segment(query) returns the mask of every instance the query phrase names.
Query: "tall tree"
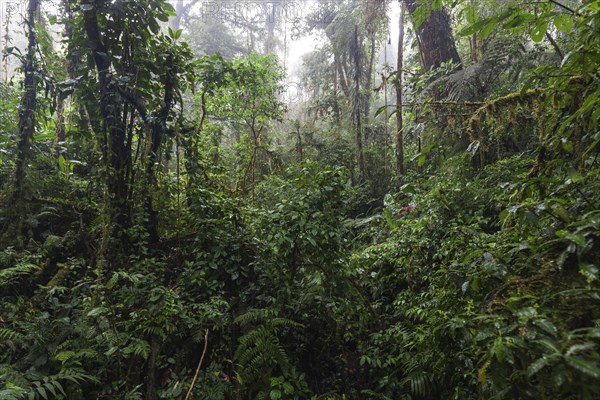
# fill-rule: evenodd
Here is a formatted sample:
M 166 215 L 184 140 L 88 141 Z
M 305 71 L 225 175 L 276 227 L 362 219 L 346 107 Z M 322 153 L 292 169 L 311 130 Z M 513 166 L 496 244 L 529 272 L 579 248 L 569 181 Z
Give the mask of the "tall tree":
M 362 47 L 359 38 L 359 30 L 358 25 L 354 25 L 354 31 L 352 40 L 349 51 L 352 57 L 354 71 L 353 69 L 354 85 L 352 95 L 352 110 L 351 114 L 355 130 L 356 158 L 360 181 L 365 177 L 365 161 L 363 147 L 363 131 L 362 108 L 364 106 L 362 101 L 361 88 L 362 57 L 361 53 Z
M 189 20 L 189 14 L 191 10 L 198 2 L 198 0 L 186 0 L 188 1 L 180 0 L 175 0 L 175 12 L 176 14 L 169 22 L 170 27 L 175 31 L 180 29 L 182 21 L 186 21 Z
M 403 118 L 402 111 L 403 107 L 402 88 L 402 75 L 404 60 L 403 43 L 404 45 L 404 24 L 405 4 L 401 1 L 401 7 L 399 19 L 399 38 L 398 45 L 397 66 L 396 75 L 394 83 L 396 94 L 396 123 L 397 121 L 395 142 L 396 146 L 396 166 L 395 170 L 396 180 L 396 185 L 398 189 L 400 188 L 404 174 L 404 155 L 403 130 Z
M 24 92 L 22 97 L 19 111 L 17 155 L 16 159 L 15 168 L 14 189 L 12 197 L 12 201 L 15 206 L 18 233 L 20 236 L 24 215 L 24 204 L 26 168 L 30 155 L 31 140 L 32 140 L 35 132 L 36 120 L 35 115 L 37 91 L 35 73 L 36 36 L 35 21 L 35 17 L 39 4 L 39 0 L 30 0 L 28 3 L 26 24 L 28 38 L 27 51 L 24 62 Z
M 224 75 L 219 86 L 215 89 L 214 98 L 206 107 L 209 113 L 215 116 L 215 121 L 219 118 L 233 129 L 237 135 L 236 142 L 239 149 L 241 174 L 239 184 L 243 193 L 253 193 L 261 155 L 267 159 L 271 159 L 272 155 L 268 145 L 268 133 L 270 125 L 270 121 L 280 119 L 285 111 L 285 104 L 277 97 L 282 89 L 281 82 L 283 78 L 283 72 L 279 65 L 276 57 L 272 54 L 262 56 L 255 53 L 243 58 L 235 58 L 231 63 L 222 61 L 219 63 L 221 71 L 227 71 Z
M 93 124 L 100 139 L 104 160 L 107 164 L 107 184 L 106 225 L 109 230 L 105 233 L 106 241 L 111 237 L 121 237 L 131 224 L 130 206 L 128 184 L 126 177 L 126 170 L 131 159 L 129 143 L 126 139 L 127 131 L 127 120 L 126 115 L 128 107 L 123 105 L 111 73 L 111 53 L 104 41 L 98 18 L 97 2 L 90 0 L 82 0 L 81 4 L 84 20 L 84 27 L 92 53 L 91 56 L 96 69 L 100 96 L 99 102 L 100 113 L 96 115 L 96 120 Z M 114 249 L 103 248 L 106 253 L 118 256 L 121 252 Z
M 151 196 L 161 147 L 171 130 L 167 123 L 172 120 L 172 110 L 179 88 L 185 84 L 189 70 L 188 65 L 191 55 L 187 46 L 179 45 L 176 40 L 180 33 L 171 31 L 169 37 L 160 33 L 159 21 L 165 21 L 173 11 L 166 2 L 160 1 L 157 8 L 149 7 L 147 1 L 108 4 L 89 0 L 82 0 L 83 28 L 88 40 L 90 63 L 96 70 L 97 80 L 88 83 L 100 93 L 97 100 L 89 89 L 87 95 L 93 97 L 87 103 L 87 109 L 102 155 L 106 187 L 104 240 L 100 250 L 101 255 L 117 262 L 128 244 L 127 231 L 133 222 L 135 194 L 141 192 L 146 213 L 146 226 L 150 239 L 155 242 L 158 238 L 158 223 Z M 143 169 L 142 176 L 146 176 L 142 191 L 135 191 L 135 168 Z M 105 24 L 104 20 L 109 20 L 112 24 Z
M 418 0 L 404 0 L 407 7 L 408 11 L 416 26 L 417 39 L 422 56 L 424 69 L 428 70 L 439 67 L 444 62 L 451 61 L 457 65 L 456 70 L 462 69 L 461 62 L 452 33 L 449 17 L 444 8 L 436 8 L 431 0 L 420 1 Z M 428 17 L 426 11 L 430 11 Z M 423 21 L 423 16 L 427 16 L 424 20 Z
M 333 57 L 328 66 L 334 71 L 334 84 L 327 86 L 327 97 L 333 101 L 331 109 L 334 113 L 339 114 L 341 104 L 338 104 L 338 85 L 350 108 L 350 114 L 354 137 L 355 151 L 355 159 L 360 180 L 367 175 L 368 164 L 365 155 L 364 147 L 367 142 L 366 134 L 371 98 L 372 73 L 374 67 L 377 44 L 377 35 L 384 24 L 383 11 L 385 3 L 381 1 L 367 2 L 350 1 L 338 3 L 320 2 L 318 12 L 308 17 L 308 30 L 315 29 L 323 29 L 326 36 L 330 43 Z

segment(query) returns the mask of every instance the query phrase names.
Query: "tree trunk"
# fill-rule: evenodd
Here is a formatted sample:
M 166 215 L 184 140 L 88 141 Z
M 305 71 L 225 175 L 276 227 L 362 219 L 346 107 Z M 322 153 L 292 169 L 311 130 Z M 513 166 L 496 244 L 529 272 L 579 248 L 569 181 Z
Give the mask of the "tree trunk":
M 362 180 L 365 176 L 365 164 L 362 139 L 363 138 L 362 113 L 362 104 L 360 85 L 362 68 L 361 63 L 360 41 L 359 40 L 358 25 L 355 25 L 352 43 L 351 42 L 350 52 L 352 56 L 354 65 L 354 85 L 352 99 L 352 115 L 355 129 L 356 158 L 359 174 L 359 180 Z
M 266 17 L 265 23 L 267 31 L 267 37 L 265 43 L 265 54 L 269 54 L 274 53 L 276 49 L 275 28 L 276 20 L 277 4 L 273 3 L 266 3 L 265 6 L 265 11 L 268 7 L 268 12 L 264 13 L 266 14 L 265 19 Z
M 38 0 L 30 0 L 28 4 L 27 16 L 28 34 L 28 39 L 27 52 L 24 64 L 24 91 L 19 110 L 17 155 L 16 160 L 15 167 L 14 190 L 12 196 L 12 203 L 16 212 L 16 226 L 18 235 L 22 234 L 23 221 L 25 217 L 24 207 L 26 166 L 30 158 L 31 142 L 34 136 L 36 123 L 35 116 L 37 89 L 35 79 L 35 64 L 34 66 L 36 47 L 35 15 L 39 4 Z
M 175 9 L 176 15 L 169 21 L 169 25 L 173 31 L 177 31 L 181 26 L 182 21 L 185 20 L 187 21 L 189 17 L 189 13 L 191 9 L 199 0 L 175 0 Z
M 300 126 L 300 123 L 297 121 L 294 122 L 296 133 L 297 141 L 296 146 L 296 150 L 299 156 L 299 160 L 302 161 L 304 160 L 304 150 L 302 138 L 302 134 Z
M 420 50 L 423 57 L 424 69 L 428 71 L 433 68 L 437 68 L 444 62 L 451 61 L 457 65 L 456 70 L 462 69 L 461 61 L 457 51 L 450 24 L 450 20 L 448 15 L 444 9 L 439 10 L 432 10 L 429 16 L 421 25 L 416 28 Z M 415 12 L 421 5 L 415 0 L 404 0 L 411 17 L 415 18 Z M 429 6 L 426 3 L 425 7 Z
M 334 62 L 337 74 L 342 91 L 346 97 L 350 97 L 350 92 L 347 81 L 345 72 L 341 61 L 338 53 L 334 47 L 333 54 L 334 52 Z
M 60 91 L 57 95 L 56 103 L 57 101 L 56 110 L 56 123 L 55 121 L 56 129 L 56 138 L 57 142 L 64 142 L 66 138 L 65 135 L 65 126 L 64 109 L 64 105 L 65 99 Z
M 402 101 L 402 81 L 403 59 L 404 29 L 404 22 L 405 6 L 402 1 L 399 20 L 399 34 L 397 66 L 395 85 L 396 97 L 396 120 L 397 124 L 396 131 L 396 168 L 395 172 L 397 189 L 401 188 L 402 181 L 404 174 L 404 159 L 403 136 L 403 121 L 402 110 L 403 106 Z
M 82 59 L 77 50 L 72 48 L 74 41 L 73 24 L 65 24 L 64 29 L 64 35 L 68 44 L 67 51 L 66 67 L 67 77 L 70 79 L 74 79 L 78 76 L 77 72 L 81 67 Z M 79 99 L 79 96 L 71 96 L 71 102 L 75 104 L 75 108 L 77 112 L 81 129 L 90 129 L 91 123 L 90 119 L 86 113 L 84 102 Z M 64 15 L 66 19 L 70 21 L 74 20 L 75 16 L 69 0 L 63 0 L 62 5 L 64 9 Z M 61 141 L 60 136 L 57 141 Z
M 157 358 L 160 348 L 160 344 L 159 339 L 156 335 L 152 335 L 150 339 L 150 356 L 149 356 L 146 368 L 146 374 L 145 381 L 146 385 L 145 390 L 146 391 L 145 400 L 154 400 L 157 398 L 156 387 L 156 366 Z
M 376 47 L 376 41 L 375 34 L 371 32 L 370 37 L 370 52 L 369 65 L 367 70 L 365 88 L 366 88 L 365 93 L 364 99 L 363 112 L 364 120 L 368 121 L 370 109 L 370 105 L 372 89 L 372 76 L 373 72 L 375 55 Z M 370 139 L 368 129 L 367 129 L 364 136 L 365 144 L 368 149 L 369 146 Z
M 130 204 L 127 177 L 126 179 L 127 164 L 131 158 L 126 139 L 126 122 L 122 119 L 123 109 L 117 89 L 110 77 L 110 62 L 108 56 L 108 50 L 102 41 L 99 27 L 95 2 L 91 0 L 82 0 L 81 4 L 84 17 L 84 28 L 88 38 L 93 60 L 97 71 L 100 95 L 100 104 L 101 124 L 91 124 L 101 131 L 95 132 L 101 137 L 100 141 L 107 169 L 106 177 L 107 193 L 105 216 L 105 227 L 104 238 L 101 251 L 108 261 L 119 261 L 127 245 L 125 230 L 131 226 Z
M 173 56 L 170 52 L 166 58 L 166 62 L 169 68 L 164 80 L 165 91 L 163 105 L 156 119 L 151 128 L 151 147 L 149 159 L 146 169 L 146 174 L 148 187 L 156 187 L 156 181 L 155 166 L 158 160 L 158 156 L 162 141 L 167 132 L 167 121 L 174 99 L 174 94 L 177 72 L 174 67 Z M 152 193 L 148 189 L 146 201 L 146 205 L 148 216 L 148 232 L 152 243 L 158 242 L 158 214 L 154 207 L 153 202 Z
M 369 115 L 370 102 L 371 100 L 373 71 L 375 58 L 376 48 L 376 38 L 374 33 L 370 35 L 370 53 L 369 66 L 367 71 L 365 89 L 366 87 L 366 93 L 364 113 L 366 119 Z

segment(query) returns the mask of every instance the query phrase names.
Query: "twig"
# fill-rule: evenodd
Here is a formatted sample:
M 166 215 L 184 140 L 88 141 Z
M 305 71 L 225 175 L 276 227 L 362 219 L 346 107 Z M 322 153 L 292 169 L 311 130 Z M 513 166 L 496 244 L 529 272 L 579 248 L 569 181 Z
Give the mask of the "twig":
M 205 330 L 204 343 L 204 348 L 200 359 L 193 379 L 190 387 L 186 395 L 185 400 L 189 400 L 196 381 L 202 365 L 207 350 L 208 342 L 208 329 Z
M 554 49 L 561 59 L 561 60 L 564 59 L 564 55 L 557 43 L 551 35 L 550 35 L 547 31 L 545 35 L 546 37 L 553 47 Z
M 570 13 L 575 15 L 579 15 L 580 14 L 576 11 L 565 5 L 561 3 L 556 0 L 549 0 L 549 2 L 554 4 L 570 12 Z

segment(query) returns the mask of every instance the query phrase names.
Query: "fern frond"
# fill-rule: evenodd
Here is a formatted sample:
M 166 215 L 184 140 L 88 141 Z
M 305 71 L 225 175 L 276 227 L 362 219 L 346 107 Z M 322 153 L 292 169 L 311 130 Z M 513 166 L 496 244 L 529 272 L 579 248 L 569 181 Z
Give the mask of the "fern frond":
M 59 373 L 52 376 L 59 380 L 67 380 L 72 382 L 78 384 L 89 382 L 96 383 L 101 383 L 98 379 L 92 375 L 86 374 L 84 370 L 79 368 L 63 368 Z
M 265 308 L 261 309 L 251 309 L 247 311 L 239 316 L 235 318 L 234 322 L 240 325 L 244 325 L 252 323 L 259 323 L 269 319 L 277 316 L 277 311 L 270 309 Z
M 292 320 L 286 318 L 278 317 L 279 318 L 274 318 L 269 321 L 269 322 L 272 327 L 279 327 L 296 328 L 300 328 L 304 326 L 302 324 Z
M 443 93 L 445 98 L 452 101 L 481 101 L 488 95 L 494 83 L 498 81 L 498 75 L 505 73 L 515 76 L 514 82 L 530 60 L 534 55 L 524 50 L 519 44 L 502 37 L 489 38 L 482 49 L 483 53 L 480 61 L 449 75 L 440 77 L 429 84 L 423 92 L 422 96 L 427 97 L 437 92 Z
M 378 393 L 372 390 L 367 389 L 361 391 L 361 394 L 370 399 L 387 400 L 393 400 L 390 397 L 383 394 Z M 339 398 L 340 397 L 327 396 L 322 398 L 324 399 L 322 400 L 335 400 Z M 398 400 L 404 400 L 402 397 Z M 318 398 L 321 399 L 321 397 Z
M 241 374 L 244 381 L 252 382 L 268 376 L 273 367 L 278 366 L 285 371 L 289 366 L 289 359 L 279 339 L 275 334 L 274 330 L 264 325 L 261 325 L 242 336 L 239 340 L 239 344 L 234 356 L 242 368 Z
M 430 373 L 417 370 L 410 373 L 404 378 L 400 381 L 402 386 L 408 386 L 410 393 L 415 396 L 420 397 L 427 397 L 433 394 L 436 389 L 436 384 Z
M 96 378 L 86 374 L 80 369 L 64 369 L 57 374 L 46 376 L 41 379 L 32 382 L 28 380 L 26 376 L 9 365 L 0 365 L 0 381 L 6 382 L 6 386 L 4 390 L 0 391 L 0 399 L 43 399 L 47 400 L 51 399 L 68 397 L 61 382 L 69 381 L 78 385 L 85 382 L 99 382 Z
M 7 385 L 8 387 L 6 389 L 0 390 L 0 399 L 7 400 L 20 400 L 25 399 L 27 394 L 27 390 L 13 385 Z
M 38 271 L 41 267 L 32 263 L 22 262 L 12 267 L 4 269 L 0 271 L 0 288 L 12 286 L 18 283 L 21 279 Z
M 64 396 L 66 396 L 66 393 L 63 388 L 61 384 L 53 375 L 49 377 L 45 377 L 43 380 L 34 382 L 29 392 L 29 398 L 42 398 L 48 400 L 51 398 L 56 398 L 59 393 Z M 48 396 L 52 393 L 52 397 Z
M 140 339 L 135 338 L 131 338 L 129 343 L 123 350 L 124 355 L 132 354 L 142 358 L 147 361 L 151 350 L 150 345 L 147 341 Z
M 11 342 L 18 343 L 22 343 L 26 341 L 26 336 L 19 332 L 15 330 L 8 328 L 0 328 L 0 343 L 5 342 L 3 343 Z
M 29 387 L 30 383 L 24 374 L 14 368 L 13 366 L 5 364 L 1 364 L 0 367 L 0 381 L 6 382 L 7 389 L 15 388 L 19 389 L 23 389 Z

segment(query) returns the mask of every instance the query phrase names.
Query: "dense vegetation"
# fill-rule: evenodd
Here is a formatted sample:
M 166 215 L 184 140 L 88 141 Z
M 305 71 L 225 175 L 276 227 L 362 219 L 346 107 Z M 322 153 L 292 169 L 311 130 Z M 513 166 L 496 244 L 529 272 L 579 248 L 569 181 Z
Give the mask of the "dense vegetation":
M 199 2 L 64 0 L 52 12 L 43 1 L 29 0 L 22 25 L 26 41 L 15 47 L 17 14 L 4 14 L 3 51 L 19 66 L 11 79 L 6 60 L 0 90 L 0 399 L 600 399 L 600 84 L 600 0 L 399 1 L 316 1 L 306 13 L 291 13 L 284 2 L 265 3 L 251 25 L 229 7 L 198 16 Z M 281 36 L 318 34 L 325 40 L 304 58 L 298 85 L 306 95 L 286 99 Z M 377 63 L 378 52 L 388 50 L 392 33 L 400 37 L 392 59 Z

